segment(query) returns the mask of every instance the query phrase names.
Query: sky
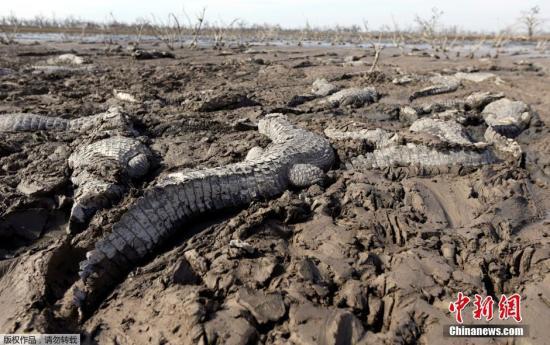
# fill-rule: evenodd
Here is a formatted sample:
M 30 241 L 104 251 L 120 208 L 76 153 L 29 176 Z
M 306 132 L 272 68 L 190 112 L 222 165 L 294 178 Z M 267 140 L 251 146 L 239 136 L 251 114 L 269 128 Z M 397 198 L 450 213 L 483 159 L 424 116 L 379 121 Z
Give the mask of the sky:
M 444 12 L 442 20 L 446 26 L 456 26 L 462 29 L 476 31 L 498 31 L 516 23 L 521 11 L 537 5 L 541 7 L 541 17 L 550 19 L 550 1 L 546 0 L 413 0 L 183 0 L 157 0 L 147 1 L 125 0 L 0 0 L 0 16 L 7 15 L 12 12 L 18 17 L 31 18 L 37 15 L 60 18 L 69 16 L 97 21 L 104 21 L 110 17 L 110 12 L 117 20 L 132 22 L 139 17 L 150 19 L 154 14 L 158 19 L 166 18 L 170 12 L 183 17 L 183 8 L 191 18 L 195 18 L 202 8 L 206 8 L 206 20 L 210 22 L 228 23 L 235 19 L 243 20 L 248 23 L 262 23 L 277 24 L 290 28 L 304 27 L 307 21 L 312 27 L 349 26 L 356 24 L 362 26 L 364 20 L 368 21 L 370 29 L 378 29 L 385 25 L 392 25 L 392 17 L 402 28 L 413 27 L 415 15 L 428 18 L 432 8 L 436 7 Z M 543 27 L 548 31 L 550 21 Z

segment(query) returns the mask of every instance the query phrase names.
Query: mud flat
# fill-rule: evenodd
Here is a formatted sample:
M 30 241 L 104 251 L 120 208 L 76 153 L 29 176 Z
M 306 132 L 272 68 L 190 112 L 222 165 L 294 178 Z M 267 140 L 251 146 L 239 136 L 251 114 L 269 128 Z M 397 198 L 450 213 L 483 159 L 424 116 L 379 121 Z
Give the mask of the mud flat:
M 472 296 L 522 295 L 522 319 L 531 334 L 517 343 L 545 344 L 550 336 L 548 321 L 550 317 L 550 134 L 550 57 L 501 53 L 498 58 L 461 58 L 383 50 L 377 70 L 367 74 L 374 55 L 369 49 L 255 46 L 215 50 L 208 48 L 161 53 L 158 46 L 144 46 L 140 55 L 123 48 L 107 50 L 99 44 L 47 43 L 49 44 L 0 46 L 0 333 L 81 333 L 83 338 L 101 344 L 461 344 L 464 339 L 443 337 L 444 326 L 455 322 L 448 308 L 459 292 Z M 296 136 L 275 133 L 278 128 L 261 125 L 278 116 L 310 137 L 330 144 L 330 168 L 287 145 Z M 168 191 L 193 183 L 185 202 Z M 282 147 L 285 154 L 260 167 L 254 162 L 264 162 Z M 218 182 L 205 187 L 198 182 L 215 173 Z M 483 323 L 472 319 L 470 307 L 464 311 L 465 323 Z M 223 181 L 224 167 L 232 167 L 234 176 Z M 478 338 L 468 343 L 490 343 L 496 339 Z M 287 153 L 306 161 L 285 161 Z M 496 343 L 513 343 L 513 339 L 499 338 Z M 267 187 L 278 185 L 272 196 Z

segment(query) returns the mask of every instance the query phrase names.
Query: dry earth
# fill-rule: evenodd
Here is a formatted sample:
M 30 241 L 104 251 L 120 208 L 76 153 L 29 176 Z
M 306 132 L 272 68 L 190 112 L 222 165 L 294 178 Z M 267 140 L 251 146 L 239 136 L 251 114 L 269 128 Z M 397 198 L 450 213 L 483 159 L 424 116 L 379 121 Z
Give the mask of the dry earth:
M 98 44 L 45 44 L 0 48 L 0 113 L 28 112 L 71 119 L 96 114 L 118 104 L 132 120 L 141 140 L 155 152 L 155 168 L 141 181 L 133 181 L 126 196 L 118 203 L 97 213 L 87 228 L 74 236 L 65 233 L 74 191 L 66 158 L 80 145 L 100 139 L 96 133 L 50 132 L 0 133 L 0 333 L 22 332 L 81 333 L 86 342 L 102 344 L 416 344 L 546 344 L 550 336 L 550 240 L 548 236 L 550 225 L 550 58 L 501 55 L 498 59 L 436 58 L 420 54 L 401 56 L 390 49 L 383 51 L 378 71 L 368 75 L 373 52 L 354 48 L 251 47 L 219 50 L 175 50 L 175 58 L 135 60 L 126 49 L 107 51 Z M 257 200 L 247 207 L 208 215 L 178 230 L 172 239 L 78 314 L 64 312 L 68 292 L 78 277 L 78 262 L 149 185 L 168 172 L 192 168 L 213 167 L 243 160 L 251 148 L 269 143 L 253 128 L 258 119 L 270 112 L 284 112 L 293 123 L 322 135 L 326 128 L 380 128 L 401 133 L 405 141 L 436 145 L 434 137 L 408 132 L 411 120 L 402 108 L 451 99 L 461 99 L 477 91 L 502 92 L 508 98 L 529 104 L 532 121 L 516 138 L 524 154 L 518 159 L 505 158 L 478 168 L 426 169 L 416 166 L 365 170 L 345 168 L 350 158 L 374 150 L 369 143 L 359 140 L 341 140 L 332 142 L 339 157 L 323 186 L 315 185 L 303 190 L 290 190 L 274 200 Z M 521 294 L 523 323 L 529 326 L 530 336 L 521 339 L 443 338 L 443 326 L 455 322 L 447 307 L 460 291 L 470 295 Z M 310 96 L 312 83 L 318 78 L 324 78 L 341 88 L 373 86 L 383 97 L 376 103 L 355 107 L 328 107 Z M 427 76 L 473 71 L 490 72 L 499 77 L 479 82 L 464 81 L 456 92 L 408 101 L 412 92 L 428 85 Z M 69 51 L 86 59 L 90 68 L 47 72 L 29 68 Z M 481 121 L 467 121 L 464 127 L 470 137 L 482 141 L 486 125 Z M 133 96 L 134 100 L 114 98 L 115 89 Z M 391 81 L 410 75 L 413 80 L 401 86 Z M 470 309 L 465 312 L 466 323 L 476 323 Z

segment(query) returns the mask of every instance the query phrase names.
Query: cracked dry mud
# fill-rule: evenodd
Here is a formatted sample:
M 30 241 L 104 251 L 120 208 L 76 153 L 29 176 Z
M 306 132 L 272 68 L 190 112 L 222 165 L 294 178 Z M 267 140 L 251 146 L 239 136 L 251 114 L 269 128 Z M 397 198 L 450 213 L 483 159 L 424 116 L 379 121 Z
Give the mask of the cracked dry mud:
M 457 293 L 489 295 L 520 293 L 524 323 L 529 326 L 529 338 L 467 339 L 468 343 L 544 344 L 550 336 L 546 321 L 550 319 L 550 149 L 549 57 L 537 60 L 542 69 L 528 70 L 514 63 L 519 57 L 502 55 L 498 60 L 434 60 L 417 56 L 393 56 L 390 49 L 383 51 L 379 71 L 367 76 L 365 64 L 346 64 L 346 56 L 366 53 L 352 48 L 255 47 L 218 52 L 212 49 L 176 50 L 173 59 L 136 60 L 130 53 L 107 53 L 95 44 L 68 44 L 2 47 L 0 88 L 0 333 L 23 332 L 78 333 L 91 344 L 464 344 L 464 339 L 443 338 L 443 327 L 454 320 L 447 307 Z M 331 143 L 337 159 L 324 176 L 321 170 L 284 170 L 285 183 L 272 192 L 253 196 L 255 183 L 243 169 L 241 178 L 251 183 L 242 202 L 212 213 L 202 204 L 196 217 L 177 226 L 132 261 L 123 245 L 124 258 L 102 261 L 108 272 L 89 280 L 85 258 L 124 219 L 135 213 L 142 200 L 169 181 L 179 186 L 196 172 L 215 171 L 217 167 L 240 167 L 265 158 L 273 145 L 260 124 L 273 113 L 284 113 L 289 123 Z M 82 226 L 67 232 L 71 215 L 85 193 L 87 205 L 96 205 Z M 443 93 L 426 90 L 446 79 L 459 81 Z M 116 197 L 105 197 L 98 186 L 117 187 Z M 178 215 L 166 209 L 148 220 Z M 465 323 L 480 323 L 466 309 Z M 119 260 L 133 263 L 122 271 Z M 118 108 L 121 116 L 94 115 L 111 113 Z M 117 146 L 116 140 L 122 136 L 129 142 Z M 19 113 L 40 115 L 24 120 Z

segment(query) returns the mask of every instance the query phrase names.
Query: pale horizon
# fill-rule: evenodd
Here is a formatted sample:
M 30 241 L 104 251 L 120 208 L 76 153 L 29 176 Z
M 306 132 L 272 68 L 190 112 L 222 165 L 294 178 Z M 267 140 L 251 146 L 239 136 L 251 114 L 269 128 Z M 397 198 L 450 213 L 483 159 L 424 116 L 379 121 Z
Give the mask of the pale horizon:
M 47 1 L 27 0 L 20 0 L 14 3 L 0 3 L 0 13 L 5 16 L 12 13 L 18 17 L 28 19 L 38 16 L 61 18 L 73 17 L 78 19 L 102 22 L 111 20 L 111 12 L 116 20 L 130 23 L 140 18 L 151 20 L 153 15 L 160 20 L 165 20 L 171 12 L 184 19 L 183 10 L 194 20 L 202 8 L 206 8 L 206 22 L 226 25 L 235 19 L 239 19 L 249 24 L 263 24 L 280 25 L 286 28 L 302 28 L 307 23 L 313 27 L 326 27 L 359 25 L 363 28 L 363 20 L 367 21 L 370 29 L 377 30 L 385 26 L 393 26 L 393 18 L 401 29 L 415 28 L 414 16 L 428 17 L 433 6 L 444 12 L 440 20 L 445 27 L 456 26 L 459 30 L 484 32 L 496 32 L 510 27 L 519 33 L 524 29 L 518 22 L 521 12 L 535 6 L 540 6 L 540 17 L 546 19 L 550 18 L 550 5 L 539 0 L 527 1 L 511 1 L 505 4 L 501 1 L 491 0 L 481 1 L 465 0 L 460 2 L 454 1 L 438 1 L 406 0 L 390 1 L 330 0 L 302 0 L 298 1 L 286 0 L 235 0 L 231 1 L 215 0 L 191 0 L 185 1 L 161 0 L 138 4 L 134 1 L 126 0 L 107 1 L 101 0 L 82 2 L 67 0 L 51 0 Z M 547 20 L 539 29 L 547 32 L 549 28 Z

